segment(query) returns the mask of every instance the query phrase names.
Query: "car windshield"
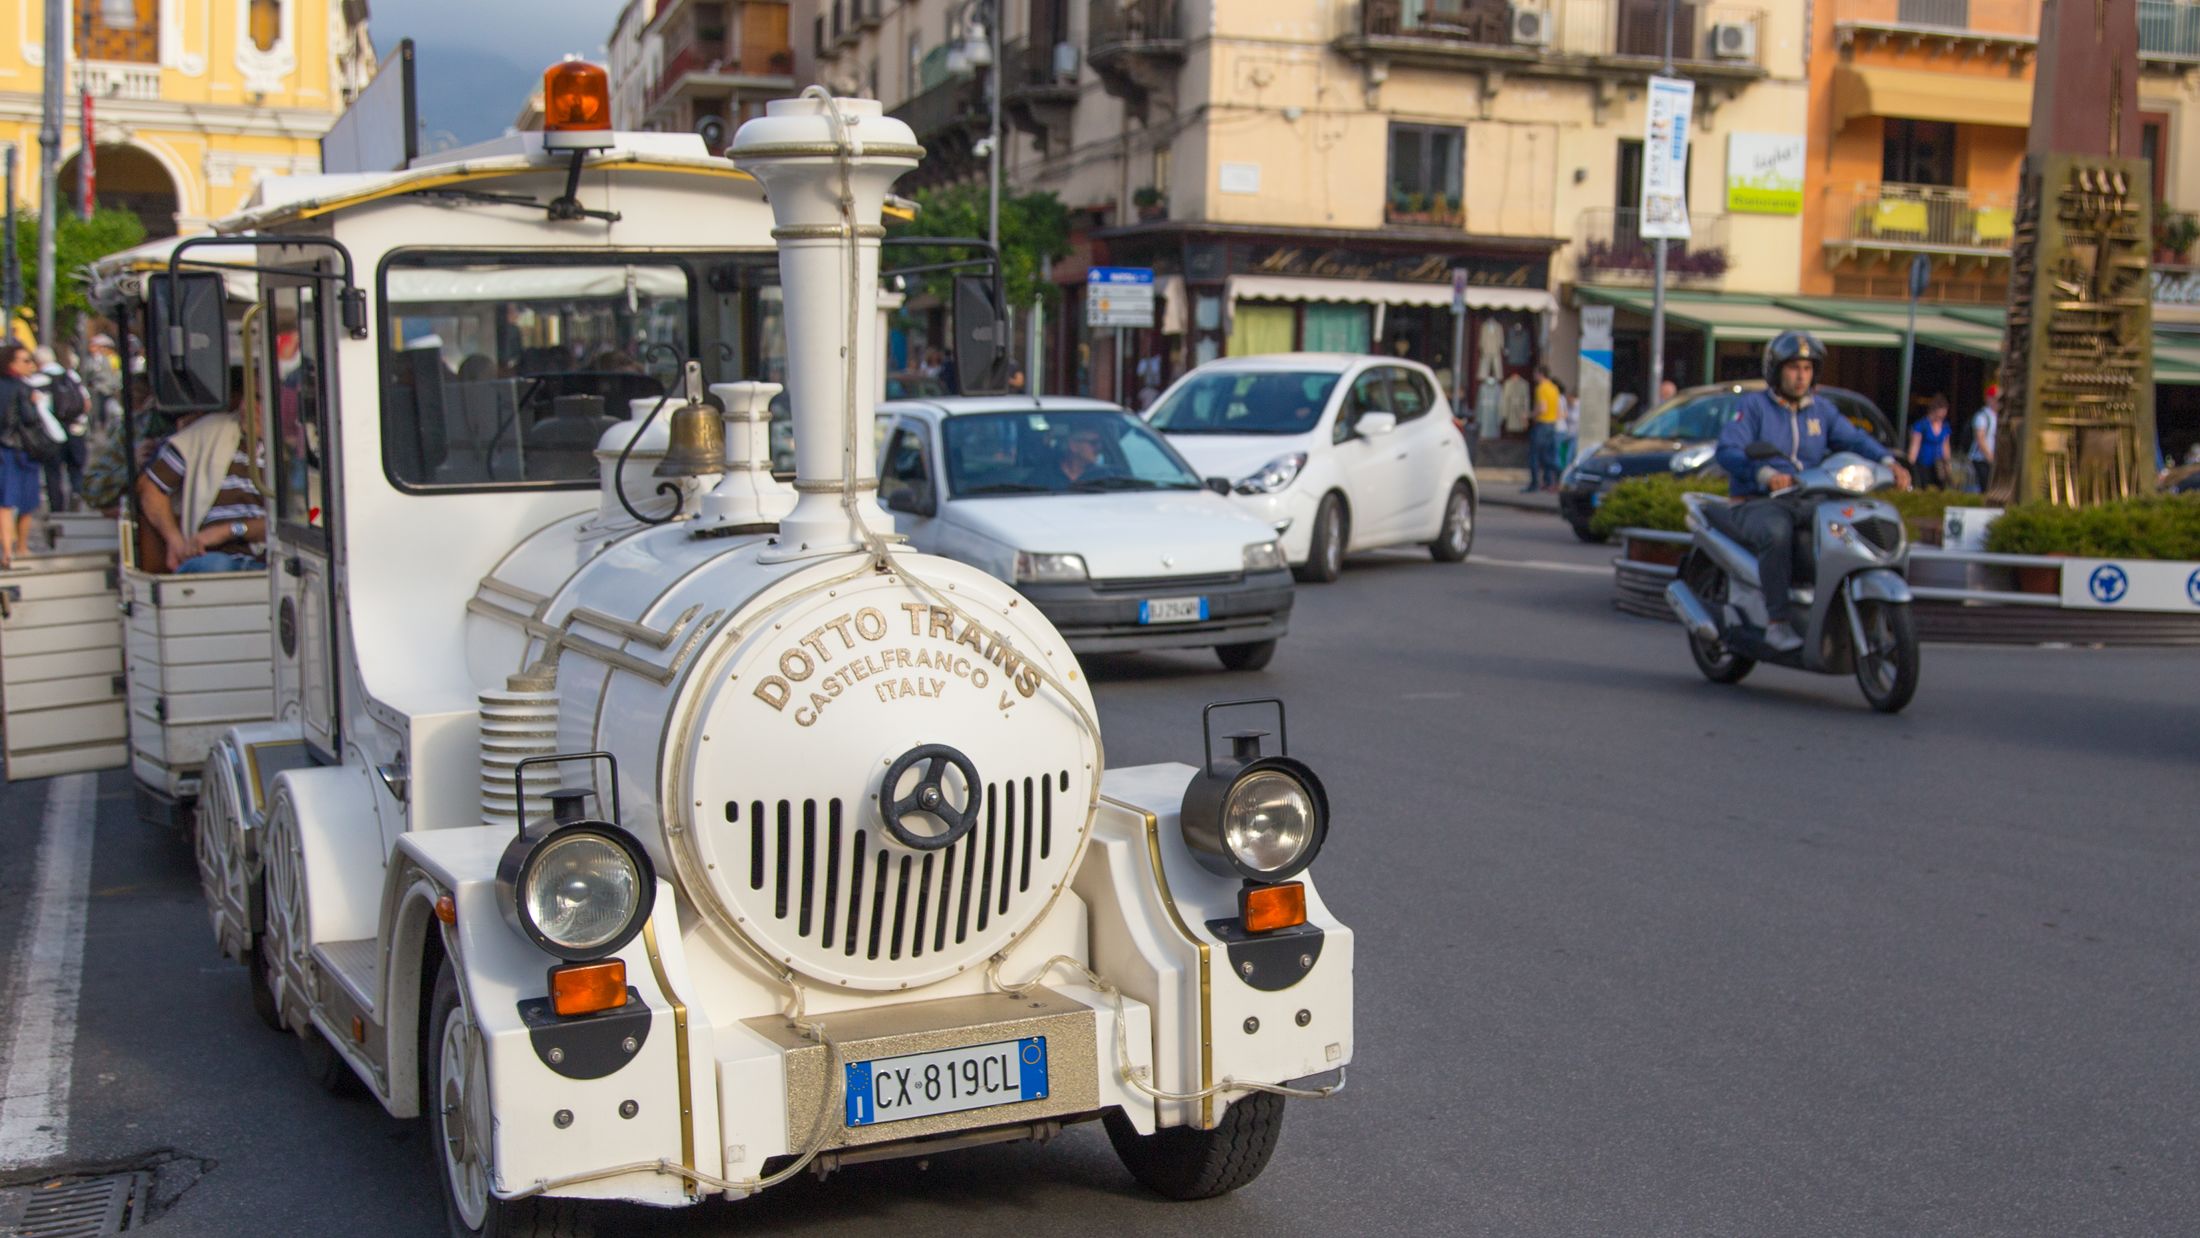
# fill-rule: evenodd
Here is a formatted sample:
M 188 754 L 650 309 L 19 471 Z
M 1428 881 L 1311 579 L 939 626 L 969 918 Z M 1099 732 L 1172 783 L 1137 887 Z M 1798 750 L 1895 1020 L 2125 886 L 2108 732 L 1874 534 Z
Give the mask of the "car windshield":
M 952 416 L 942 423 L 950 491 L 958 498 L 1041 493 L 1089 493 L 1122 490 L 1197 490 L 1202 485 L 1190 467 L 1157 435 L 1128 413 L 1099 411 L 1040 411 Z
M 1335 372 L 1307 371 L 1212 371 L 1194 374 L 1176 387 L 1149 416 L 1150 424 L 1166 433 L 1283 435 L 1309 432 L 1316 426 L 1341 375 Z
M 1644 438 L 1662 438 L 1689 441 L 1703 441 L 1716 439 L 1726 424 L 1736 413 L 1741 397 L 1733 392 L 1721 391 L 1682 398 L 1650 413 L 1626 430 L 1630 436 Z

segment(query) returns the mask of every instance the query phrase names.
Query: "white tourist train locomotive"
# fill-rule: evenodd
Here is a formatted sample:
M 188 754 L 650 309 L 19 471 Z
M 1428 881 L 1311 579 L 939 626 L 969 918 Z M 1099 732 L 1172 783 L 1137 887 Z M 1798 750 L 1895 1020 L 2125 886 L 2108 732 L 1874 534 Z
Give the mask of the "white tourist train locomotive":
M 578 1198 L 672 1205 L 755 1192 L 805 1169 L 1048 1134 L 1099 1118 L 1134 1176 L 1165 1195 L 1197 1199 L 1241 1187 L 1267 1164 L 1286 1096 L 1327 1096 L 1351 1059 L 1353 936 L 1324 906 L 1306 872 L 1327 835 L 1329 808 L 1316 775 L 1257 731 L 1207 741 L 1199 763 L 1108 769 L 1088 683 L 1058 633 L 1007 584 L 898 544 L 874 493 L 872 435 L 880 210 L 888 187 L 922 152 L 877 103 L 812 93 L 742 127 L 726 164 L 600 150 L 628 139 L 572 128 L 522 138 L 492 195 L 459 172 L 374 191 L 307 183 L 245 214 L 215 251 L 258 265 L 275 354 L 263 428 L 275 490 L 270 553 L 275 721 L 232 728 L 208 757 L 198 815 L 202 875 L 222 948 L 248 963 L 263 1016 L 301 1037 L 311 1066 L 331 1082 L 355 1075 L 391 1113 L 429 1121 L 456 1231 L 508 1235 L 570 1226 Z M 183 393 L 219 373 L 183 274 L 152 316 L 153 367 Z M 785 379 L 798 457 L 791 486 L 769 475 L 768 381 L 705 382 L 714 353 L 721 373 Z M 657 343 L 684 359 L 685 393 L 655 399 L 600 380 Z M 777 278 L 726 257 L 723 236 L 770 231 Z M 601 80 L 552 73 L 548 112 Z

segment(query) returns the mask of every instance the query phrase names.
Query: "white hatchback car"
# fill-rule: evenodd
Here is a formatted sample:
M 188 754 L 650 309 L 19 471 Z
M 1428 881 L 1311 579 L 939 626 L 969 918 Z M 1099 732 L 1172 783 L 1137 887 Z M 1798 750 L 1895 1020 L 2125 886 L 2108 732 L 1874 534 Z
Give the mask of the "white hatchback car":
M 1235 502 L 1280 535 L 1289 561 L 1302 581 L 1332 581 L 1339 575 L 1346 552 L 1406 544 L 1426 544 L 1437 561 L 1465 560 L 1473 541 L 1479 487 L 1465 445 L 1431 371 L 1418 363 L 1365 355 L 1296 353 L 1217 360 L 1178 378 L 1145 416 L 1206 477 L 1228 481 Z
M 1077 653 L 1211 647 L 1228 670 L 1255 670 L 1269 663 L 1286 628 L 1294 597 L 1292 578 L 1273 530 L 1209 489 L 1164 439 L 1119 406 L 1079 397 L 926 398 L 882 403 L 878 412 L 893 419 L 879 463 L 880 500 L 916 549 L 971 564 L 1015 586 L 1045 614 Z

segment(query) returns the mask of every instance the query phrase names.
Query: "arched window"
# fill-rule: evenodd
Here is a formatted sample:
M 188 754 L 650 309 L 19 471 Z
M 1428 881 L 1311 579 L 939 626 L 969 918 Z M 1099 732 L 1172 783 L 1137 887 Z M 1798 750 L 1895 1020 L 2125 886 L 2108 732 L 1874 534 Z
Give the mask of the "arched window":
M 74 31 L 79 41 L 78 55 L 85 60 L 158 64 L 158 0 L 75 0 L 73 5 Z
M 249 35 L 253 44 L 262 52 L 272 51 L 280 40 L 281 30 L 281 0 L 250 0 L 248 13 L 249 25 Z

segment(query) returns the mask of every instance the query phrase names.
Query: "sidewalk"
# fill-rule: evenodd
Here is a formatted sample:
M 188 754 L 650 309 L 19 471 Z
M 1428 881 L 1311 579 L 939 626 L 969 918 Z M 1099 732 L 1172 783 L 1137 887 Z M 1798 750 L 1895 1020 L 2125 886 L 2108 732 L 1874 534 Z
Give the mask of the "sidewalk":
M 1476 468 L 1476 477 L 1481 485 L 1481 502 L 1488 504 L 1556 513 L 1558 509 L 1556 493 L 1521 493 L 1527 480 L 1527 469 L 1492 466 Z

